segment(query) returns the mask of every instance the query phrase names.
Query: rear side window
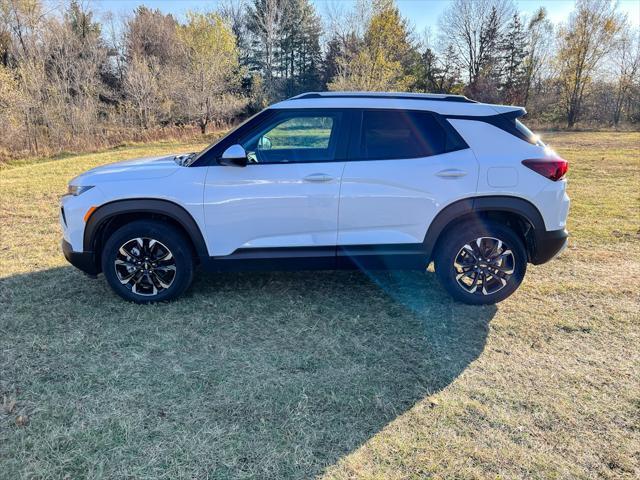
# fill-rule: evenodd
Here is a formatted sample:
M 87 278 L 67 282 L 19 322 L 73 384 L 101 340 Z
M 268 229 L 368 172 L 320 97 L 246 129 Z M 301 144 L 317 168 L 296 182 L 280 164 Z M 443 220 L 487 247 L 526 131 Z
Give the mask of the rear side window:
M 363 112 L 360 145 L 360 156 L 365 159 L 401 159 L 426 157 L 464 148 L 462 140 L 456 134 L 450 135 L 434 115 L 428 112 L 395 110 L 397 111 L 373 110 Z

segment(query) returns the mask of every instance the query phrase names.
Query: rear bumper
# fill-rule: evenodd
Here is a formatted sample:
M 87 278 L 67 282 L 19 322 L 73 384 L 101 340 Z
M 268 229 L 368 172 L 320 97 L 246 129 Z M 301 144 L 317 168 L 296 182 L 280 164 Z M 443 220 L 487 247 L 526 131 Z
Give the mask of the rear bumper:
M 62 251 L 66 260 L 74 266 L 89 275 L 94 276 L 99 273 L 93 252 L 77 252 L 73 251 L 70 243 L 63 239 L 61 243 Z
M 548 262 L 564 250 L 568 244 L 568 233 L 566 229 L 562 229 L 558 230 L 538 232 L 535 236 L 535 243 L 531 257 L 531 263 L 538 265 Z

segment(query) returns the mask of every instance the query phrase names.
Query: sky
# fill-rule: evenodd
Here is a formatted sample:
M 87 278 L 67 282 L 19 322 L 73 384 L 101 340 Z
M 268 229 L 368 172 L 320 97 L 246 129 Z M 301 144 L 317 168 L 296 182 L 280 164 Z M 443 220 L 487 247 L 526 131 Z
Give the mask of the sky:
M 112 12 L 116 14 L 123 14 L 130 13 L 136 6 L 144 4 L 149 7 L 158 9 L 165 13 L 171 13 L 180 17 L 188 10 L 204 11 L 215 9 L 219 1 L 215 0 L 94 0 L 90 3 L 99 13 Z M 408 19 L 419 34 L 428 28 L 436 32 L 439 15 L 447 8 L 450 0 L 396 0 L 398 6 L 404 17 Z M 574 0 L 514 0 L 521 13 L 530 14 L 542 6 L 546 8 L 550 19 L 554 23 L 566 21 L 574 5 Z M 640 0 L 618 0 L 619 10 L 627 15 L 629 22 L 636 27 L 640 26 Z M 325 14 L 332 4 L 338 4 L 347 9 L 354 4 L 354 0 L 312 0 L 321 16 Z

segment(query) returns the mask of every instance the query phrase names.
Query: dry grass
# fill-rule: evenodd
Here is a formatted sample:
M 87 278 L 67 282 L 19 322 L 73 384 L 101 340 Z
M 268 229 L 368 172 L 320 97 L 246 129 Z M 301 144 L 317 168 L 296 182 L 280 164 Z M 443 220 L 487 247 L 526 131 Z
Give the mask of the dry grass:
M 107 149 L 120 149 L 124 147 L 138 146 L 142 144 L 171 144 L 208 142 L 217 137 L 229 127 L 223 127 L 217 128 L 203 136 L 198 126 L 186 126 L 160 127 L 145 129 L 138 129 L 119 127 L 103 127 L 100 133 L 70 137 L 63 141 L 54 141 L 55 145 L 48 145 L 52 139 L 40 139 L 38 150 L 35 157 L 30 150 L 24 149 L 25 139 L 18 137 L 13 139 L 10 134 L 3 138 L 5 144 L 0 146 L 0 169 L 10 166 L 15 166 L 55 159 L 67 158 L 82 153 L 97 152 Z
M 640 473 L 640 380 L 639 273 L 640 133 L 553 133 L 546 139 L 571 161 L 571 248 L 548 265 L 531 268 L 520 291 L 497 307 L 475 308 L 453 304 L 430 274 L 338 272 L 200 275 L 185 299 L 168 305 L 140 306 L 123 303 L 110 292 L 103 279 L 89 280 L 65 264 L 58 247 L 57 198 L 70 177 L 94 165 L 134 156 L 198 148 L 183 144 L 156 144 L 5 169 L 0 174 L 0 478 L 309 478 L 317 475 L 327 478 L 637 478 Z

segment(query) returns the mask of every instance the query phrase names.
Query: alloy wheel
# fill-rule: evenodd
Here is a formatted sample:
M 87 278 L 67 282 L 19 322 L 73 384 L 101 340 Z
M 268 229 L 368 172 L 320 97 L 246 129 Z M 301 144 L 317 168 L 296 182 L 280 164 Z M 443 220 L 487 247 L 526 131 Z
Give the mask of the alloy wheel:
M 169 288 L 172 284 L 176 275 L 176 263 L 172 252 L 162 243 L 155 239 L 146 237 L 139 237 L 126 241 L 118 250 L 114 263 L 115 270 L 118 280 L 135 294 L 146 296 L 154 296 Z
M 482 295 L 492 295 L 505 287 L 515 270 L 515 258 L 511 249 L 502 240 L 492 237 L 478 237 L 473 241 L 466 244 L 460 249 L 454 261 L 455 277 L 458 285 L 468 293 Z

